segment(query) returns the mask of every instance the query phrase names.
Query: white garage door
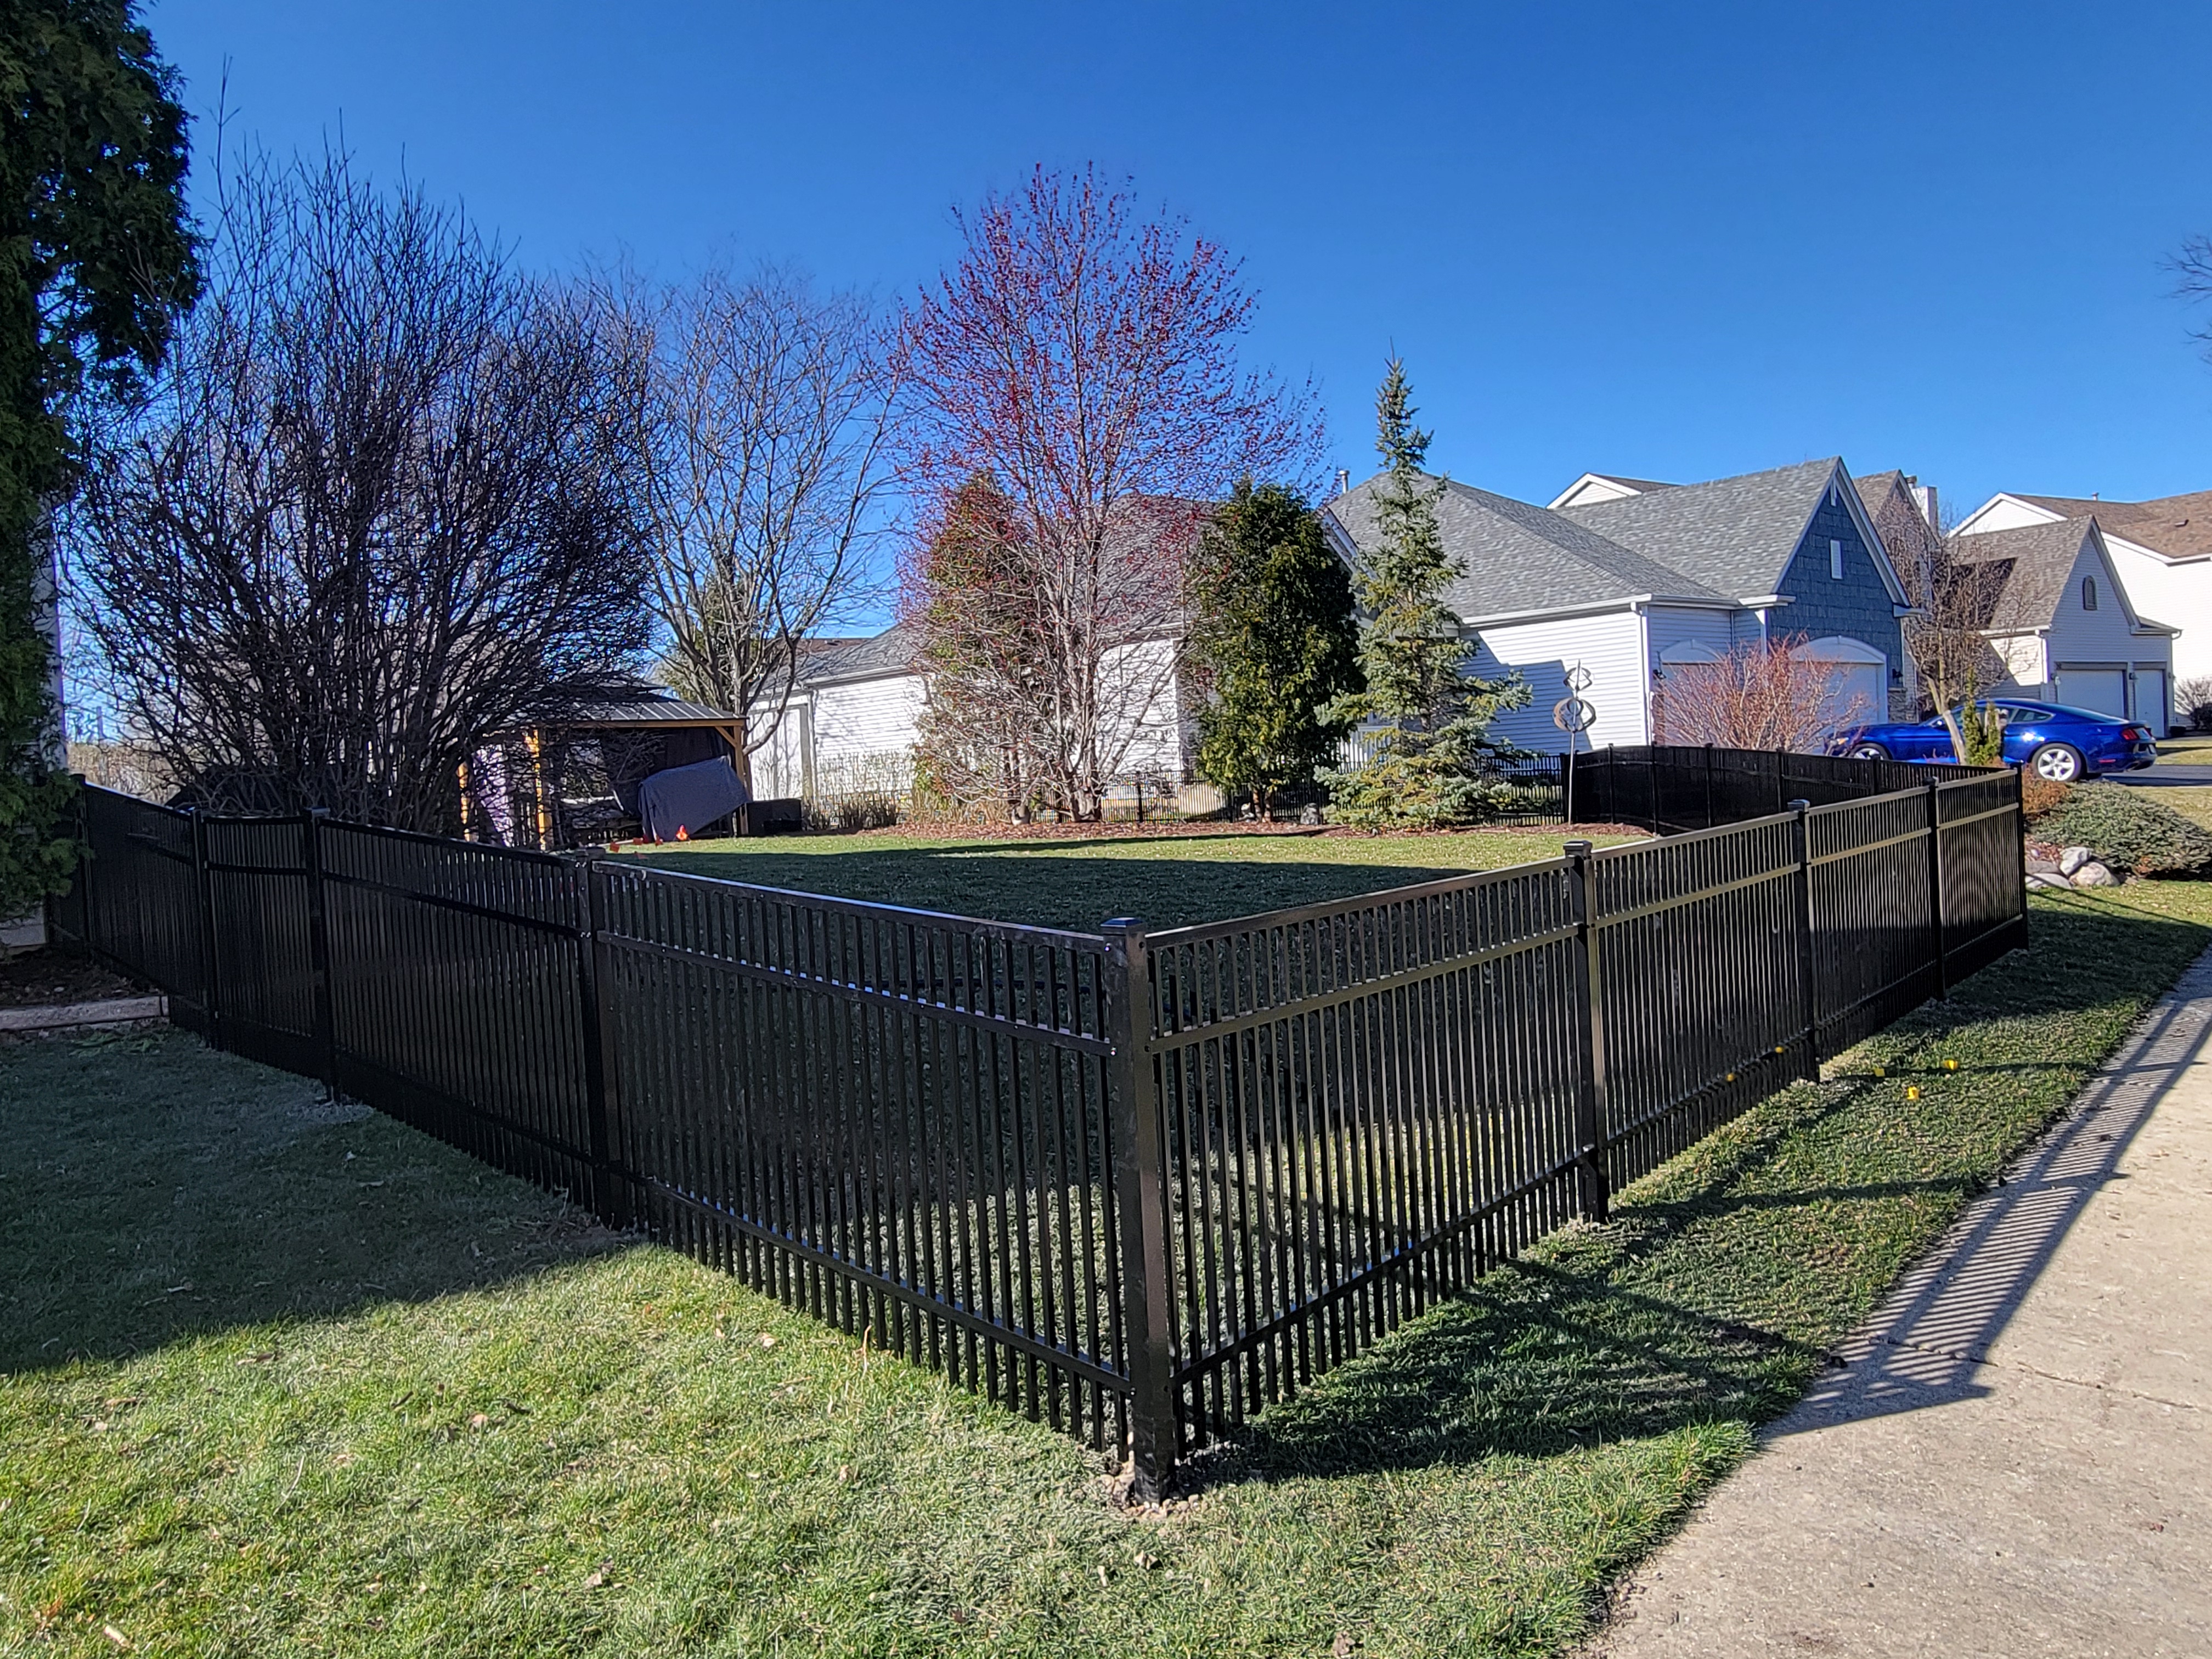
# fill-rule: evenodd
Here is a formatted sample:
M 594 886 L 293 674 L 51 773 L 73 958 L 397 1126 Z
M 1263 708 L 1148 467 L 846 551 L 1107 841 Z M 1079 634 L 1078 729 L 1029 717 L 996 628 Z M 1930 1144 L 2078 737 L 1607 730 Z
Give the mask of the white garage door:
M 2136 674 L 2136 718 L 2150 726 L 2155 737 L 2163 738 L 2168 735 L 2171 717 L 2166 677 L 2162 669 L 2139 670 Z
M 2064 704 L 2124 719 L 2127 717 L 2125 673 L 2119 670 L 2060 668 L 2056 681 L 2057 701 Z
M 1888 718 L 1888 673 L 1886 656 L 1864 642 L 1848 636 L 1829 636 L 1800 645 L 1792 654 L 1800 659 L 1819 664 L 1827 679 L 1821 712 L 1823 721 L 1831 732 L 1883 721 Z

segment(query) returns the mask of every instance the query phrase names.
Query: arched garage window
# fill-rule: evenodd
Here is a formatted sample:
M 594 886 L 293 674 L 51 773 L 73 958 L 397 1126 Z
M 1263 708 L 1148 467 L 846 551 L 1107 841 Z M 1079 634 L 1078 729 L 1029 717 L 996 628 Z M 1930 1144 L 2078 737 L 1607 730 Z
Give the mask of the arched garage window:
M 2098 608 L 2098 593 L 2096 582 L 2094 575 L 2085 575 L 2081 580 L 2081 607 L 2086 611 L 2095 611 Z

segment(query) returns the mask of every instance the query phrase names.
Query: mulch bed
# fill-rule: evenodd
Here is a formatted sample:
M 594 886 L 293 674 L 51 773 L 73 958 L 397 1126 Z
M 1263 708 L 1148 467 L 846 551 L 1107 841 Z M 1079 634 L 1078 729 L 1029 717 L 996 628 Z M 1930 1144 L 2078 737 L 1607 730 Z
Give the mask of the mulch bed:
M 106 1000 L 147 994 L 146 988 L 97 963 L 85 953 L 50 945 L 0 961 L 0 1007 L 10 1008 Z

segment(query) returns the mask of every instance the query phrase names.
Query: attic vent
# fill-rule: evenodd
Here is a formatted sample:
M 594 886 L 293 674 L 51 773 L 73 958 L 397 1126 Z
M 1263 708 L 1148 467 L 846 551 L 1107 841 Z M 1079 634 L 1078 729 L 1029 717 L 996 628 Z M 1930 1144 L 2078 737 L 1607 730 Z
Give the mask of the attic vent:
M 2098 591 L 2094 577 L 2084 575 L 2081 583 L 2081 607 L 2086 611 L 2095 611 L 2098 608 Z
M 2173 520 L 2171 527 L 2177 528 L 2186 527 L 2191 521 L 2185 517 Z

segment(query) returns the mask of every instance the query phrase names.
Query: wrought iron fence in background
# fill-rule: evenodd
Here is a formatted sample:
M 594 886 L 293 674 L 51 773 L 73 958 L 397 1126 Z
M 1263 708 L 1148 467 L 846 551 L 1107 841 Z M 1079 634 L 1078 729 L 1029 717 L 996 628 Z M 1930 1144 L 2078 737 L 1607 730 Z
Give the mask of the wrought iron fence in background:
M 1584 817 L 1695 826 L 1656 840 L 1232 921 L 1153 933 L 1127 919 L 1088 933 L 990 922 L 702 879 L 623 860 L 568 860 L 303 817 L 219 819 L 86 790 L 84 876 L 53 910 L 57 930 L 168 991 L 178 1018 L 221 1046 L 307 1074 L 741 1276 L 750 1284 L 1134 1462 L 1142 1491 L 1157 1491 L 1176 1463 L 1573 1214 L 1604 1215 L 1612 1193 L 1779 1085 L 2026 939 L 2017 777 L 1844 761 L 1639 750 L 1578 757 L 1550 785 Z

